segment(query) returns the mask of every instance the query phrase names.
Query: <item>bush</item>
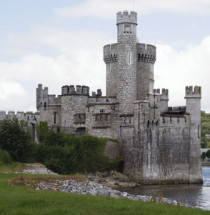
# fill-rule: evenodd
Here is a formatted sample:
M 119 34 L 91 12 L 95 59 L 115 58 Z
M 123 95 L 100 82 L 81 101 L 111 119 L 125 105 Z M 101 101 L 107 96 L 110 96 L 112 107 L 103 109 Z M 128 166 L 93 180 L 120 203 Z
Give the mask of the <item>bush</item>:
M 3 150 L 0 149 L 0 163 L 7 164 L 11 164 L 12 162 L 11 156 L 10 155 L 7 151 Z
M 61 132 L 58 133 L 48 127 L 47 123 L 41 121 L 37 128 L 38 135 L 40 143 L 42 141 L 42 143 L 34 146 L 33 153 L 35 160 L 44 164 L 51 170 L 61 174 L 77 173 L 93 173 L 97 171 L 109 171 L 114 170 L 118 171 L 122 170 L 123 162 L 122 160 L 109 160 L 104 154 L 104 150 L 106 143 L 106 139 L 87 135 L 78 136 L 74 136 Z
M 206 153 L 206 157 L 209 158 L 210 158 L 210 151 L 209 149 Z
M 206 152 L 202 152 L 201 157 L 202 160 L 205 160 L 206 158 Z
M 24 121 L 20 121 L 16 118 L 11 119 L 7 118 L 1 121 L 0 122 L 0 148 L 4 150 L 8 151 L 12 158 L 16 161 L 26 161 L 30 154 L 32 145 L 31 141 L 31 137 L 29 131 L 27 131 L 26 125 Z

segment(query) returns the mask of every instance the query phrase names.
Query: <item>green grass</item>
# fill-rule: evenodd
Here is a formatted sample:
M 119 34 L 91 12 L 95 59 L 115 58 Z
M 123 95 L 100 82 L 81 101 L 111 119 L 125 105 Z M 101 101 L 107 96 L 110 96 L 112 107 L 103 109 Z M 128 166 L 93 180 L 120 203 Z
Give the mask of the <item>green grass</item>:
M 23 171 L 26 167 L 26 165 L 22 163 L 14 162 L 7 164 L 6 164 L 2 162 L 0 162 L 0 173 L 9 172 L 19 172 Z
M 84 195 L 80 195 L 56 192 L 48 191 L 39 191 L 31 189 L 26 187 L 18 186 L 12 186 L 8 185 L 8 181 L 18 176 L 14 174 L 0 174 L 0 214 L 3 215 L 160 215 L 158 214 L 165 215 L 167 214 L 172 215 L 191 215 L 210 214 L 210 211 L 204 211 L 196 209 L 193 209 L 170 205 L 156 204 L 151 202 L 147 202 L 133 201 L 125 199 L 115 199 L 107 197 L 97 197 Z

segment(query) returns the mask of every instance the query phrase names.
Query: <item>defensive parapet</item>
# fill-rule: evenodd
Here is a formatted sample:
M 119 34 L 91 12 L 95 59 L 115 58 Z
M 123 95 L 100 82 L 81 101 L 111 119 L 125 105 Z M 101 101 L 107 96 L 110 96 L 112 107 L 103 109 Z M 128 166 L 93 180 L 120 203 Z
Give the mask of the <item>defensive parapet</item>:
M 17 113 L 14 111 L 8 111 L 8 113 L 5 112 L 7 111 L 0 111 L 0 120 L 2 120 L 6 118 L 7 118 L 11 119 L 15 117 L 19 120 L 23 120 L 28 123 L 33 124 L 38 124 L 40 119 L 40 112 L 34 112 L 36 113 L 29 111 L 27 112 L 17 111 Z
M 135 23 L 137 26 L 137 13 L 133 11 L 130 11 L 130 14 L 129 11 L 124 11 L 122 12 L 118 12 L 117 15 L 117 24 L 126 23 Z
M 59 95 L 60 96 L 50 95 L 48 96 L 49 100 L 49 105 L 57 106 L 58 104 L 58 106 L 61 105 L 61 96 Z
M 137 56 L 138 60 L 136 61 L 141 62 L 150 63 L 154 64 L 156 60 L 156 47 L 152 45 L 146 44 L 137 43 Z
M 105 46 L 104 45 L 103 52 L 103 58 L 105 63 L 108 64 L 117 62 L 117 45 L 116 43 L 114 44 L 109 44 Z
M 165 112 L 168 110 L 168 89 L 163 88 L 162 90 L 158 89 L 154 89 L 152 94 L 149 94 L 149 99 L 150 107 L 152 108 L 159 109 L 155 111 L 156 113 L 157 114 Z
M 94 90 L 92 93 L 92 97 L 101 97 L 102 95 L 102 90 L 101 89 L 97 89 L 97 94 Z
M 2 119 L 6 118 L 6 111 L 0 111 L 0 120 L 4 120 Z
M 84 95 L 89 96 L 89 87 L 87 86 L 76 85 L 76 89 L 74 85 L 69 85 L 71 86 L 66 85 L 62 87 L 62 95 Z
M 193 89 L 193 86 L 186 86 L 185 91 L 185 97 L 190 98 L 188 97 L 195 98 L 201 98 L 201 87 L 199 86 L 195 86 Z

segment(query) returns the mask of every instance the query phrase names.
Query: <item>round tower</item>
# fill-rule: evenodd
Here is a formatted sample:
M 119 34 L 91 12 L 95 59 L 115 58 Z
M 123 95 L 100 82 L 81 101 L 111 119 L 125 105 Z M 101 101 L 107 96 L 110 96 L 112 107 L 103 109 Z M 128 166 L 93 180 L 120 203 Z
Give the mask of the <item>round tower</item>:
M 134 102 L 136 99 L 136 95 L 137 91 L 136 86 L 136 63 L 137 55 L 136 57 L 137 52 L 136 41 L 137 41 L 136 36 L 137 16 L 137 12 L 130 12 L 124 11 L 123 13 L 119 12 L 117 14 L 117 26 L 118 32 L 117 39 L 118 43 L 117 52 L 117 84 L 116 82 L 117 90 L 117 97 L 120 104 L 119 108 L 121 114 L 126 114 L 133 113 L 134 107 Z
M 197 86 L 193 87 L 191 86 L 187 86 L 185 90 L 186 108 L 186 112 L 190 114 L 190 152 L 189 163 L 189 182 L 192 183 L 202 183 L 202 173 L 201 166 L 200 151 L 201 131 L 201 87 Z
M 104 61 L 106 64 L 106 96 L 111 97 L 116 97 L 117 95 L 117 90 L 116 92 L 117 87 L 116 83 L 117 75 L 117 44 L 111 44 L 104 46 L 103 50 L 104 54 Z
M 152 94 L 153 93 L 154 85 L 154 64 L 156 60 L 156 47 L 152 45 L 138 43 L 137 46 L 137 100 L 147 100 L 147 98 L 148 94 Z

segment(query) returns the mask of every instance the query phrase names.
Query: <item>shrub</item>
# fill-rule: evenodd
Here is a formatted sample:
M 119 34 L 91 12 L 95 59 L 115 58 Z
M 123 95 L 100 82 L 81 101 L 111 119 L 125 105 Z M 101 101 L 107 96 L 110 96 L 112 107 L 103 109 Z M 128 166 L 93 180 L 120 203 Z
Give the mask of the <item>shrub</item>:
M 201 157 L 202 160 L 205 160 L 206 156 L 206 152 L 202 152 Z
M 106 143 L 106 139 L 87 135 L 78 136 L 74 136 L 61 132 L 58 133 L 48 127 L 47 123 L 41 121 L 37 128 L 38 135 L 40 143 L 42 141 L 44 142 L 35 146 L 33 150 L 33 154 L 36 161 L 44 164 L 51 170 L 61 174 L 77 173 L 87 173 L 99 171 L 109 171 L 114 170 L 118 171 L 122 170 L 123 163 L 122 160 L 109 160 L 104 154 L 104 150 Z
M 206 157 L 209 158 L 210 158 L 210 151 L 209 149 L 206 153 Z
M 31 137 L 29 131 L 27 131 L 26 125 L 24 121 L 20 121 L 16 118 L 11 119 L 7 118 L 1 121 L 0 122 L 0 148 L 9 152 L 12 158 L 16 161 L 26 161 L 31 151 L 32 144 L 31 141 Z
M 10 155 L 7 151 L 3 150 L 0 149 L 0 162 L 4 164 L 11 164 L 12 162 L 11 156 Z

